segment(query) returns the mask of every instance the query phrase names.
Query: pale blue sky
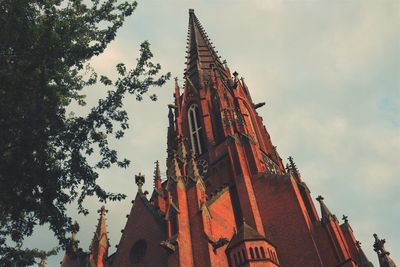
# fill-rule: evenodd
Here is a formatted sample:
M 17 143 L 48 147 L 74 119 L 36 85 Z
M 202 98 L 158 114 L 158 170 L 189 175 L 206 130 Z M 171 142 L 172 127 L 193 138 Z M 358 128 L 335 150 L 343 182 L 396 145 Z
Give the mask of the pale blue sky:
M 231 70 L 244 77 L 255 102 L 264 101 L 268 104 L 259 111 L 282 158 L 293 156 L 314 198 L 319 194 L 323 195 L 329 208 L 340 218 L 343 214 L 347 214 L 356 236 L 362 243 L 363 249 L 377 267 L 376 255 L 372 249 L 374 231 L 387 240 L 387 248 L 396 262 L 400 265 L 400 232 L 398 227 L 400 219 L 400 55 L 400 2 L 396 0 L 324 1 L 272 1 L 252 0 L 208 1 L 149 0 L 140 2 L 135 14 L 128 19 L 115 40 L 103 55 L 93 60 L 92 64 L 100 72 L 115 76 L 114 67 L 119 61 L 134 65 L 140 42 L 149 39 L 156 60 L 182 82 L 189 8 L 193 8 L 223 59 L 226 59 Z M 144 101 L 140 103 L 131 98 L 126 99 L 126 105 L 132 118 L 131 128 L 124 139 L 114 144 L 120 154 L 132 160 L 132 166 L 127 170 L 113 169 L 101 172 L 100 183 L 109 190 L 127 193 L 127 201 L 109 205 L 108 223 L 112 247 L 109 254 L 114 251 L 119 238 L 137 188 L 134 182 L 134 173 L 145 172 L 147 180 L 146 186 L 149 191 L 152 183 L 153 162 L 158 159 L 164 163 L 166 155 L 167 104 L 172 102 L 173 83 L 169 82 L 165 87 L 153 91 L 159 95 L 159 102 Z M 92 212 L 88 217 L 77 217 L 82 227 L 78 235 L 83 249 L 88 249 L 98 217 L 96 210 L 102 205 L 92 198 L 86 202 Z M 55 244 L 51 232 L 41 228 L 28 243 L 47 249 Z M 87 91 L 90 104 L 104 94 L 104 87 L 95 87 Z M 49 266 L 58 266 L 61 256 L 49 258 Z M 71 206 L 69 213 L 74 216 L 77 212 Z

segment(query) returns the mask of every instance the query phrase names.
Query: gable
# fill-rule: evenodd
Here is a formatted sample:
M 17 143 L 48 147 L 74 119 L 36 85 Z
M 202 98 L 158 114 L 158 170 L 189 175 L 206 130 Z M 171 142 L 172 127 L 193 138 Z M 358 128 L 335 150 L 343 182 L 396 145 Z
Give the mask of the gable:
M 143 195 L 137 194 L 133 205 L 116 252 L 113 261 L 113 266 L 129 267 L 144 266 L 159 266 L 161 267 L 166 265 L 167 257 L 166 251 L 160 246 L 160 242 L 166 239 L 165 226 L 161 214 L 157 216 L 157 212 Z M 157 254 L 157 258 L 153 256 Z

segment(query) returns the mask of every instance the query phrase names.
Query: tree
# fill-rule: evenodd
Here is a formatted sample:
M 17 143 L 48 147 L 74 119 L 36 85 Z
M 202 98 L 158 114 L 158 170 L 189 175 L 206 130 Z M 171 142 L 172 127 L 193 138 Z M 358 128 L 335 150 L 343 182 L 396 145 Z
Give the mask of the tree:
M 148 42 L 143 42 L 140 47 L 140 55 L 134 68 L 129 71 L 123 63 L 116 66 L 119 76 L 115 81 L 96 73 L 87 62 L 93 57 L 100 55 L 115 37 L 117 31 L 136 8 L 137 2 L 120 2 L 112 0 L 0 0 L 0 189 L 0 265 L 13 266 L 26 266 L 34 263 L 36 257 L 43 257 L 45 252 L 21 248 L 24 238 L 31 235 L 35 226 L 48 223 L 61 245 L 67 245 L 66 234 L 73 221 L 65 213 L 67 204 L 77 201 L 80 213 L 87 214 L 88 210 L 82 205 L 86 196 L 97 196 L 100 201 L 112 201 L 124 199 L 125 195 L 107 192 L 97 184 L 98 170 L 115 165 L 125 169 L 129 164 L 129 160 L 119 158 L 116 151 L 109 146 L 110 138 L 121 139 L 129 126 L 127 112 L 123 109 L 122 100 L 128 94 L 134 95 L 140 101 L 152 86 L 162 86 L 171 74 L 159 74 L 161 66 L 151 62 L 152 56 Z M 68 106 L 73 103 L 85 105 L 84 89 L 99 82 L 109 88 L 107 94 L 85 117 L 67 113 Z M 94 164 L 90 164 L 91 155 L 100 155 L 100 160 Z M 150 95 L 151 100 L 156 100 L 156 95 Z

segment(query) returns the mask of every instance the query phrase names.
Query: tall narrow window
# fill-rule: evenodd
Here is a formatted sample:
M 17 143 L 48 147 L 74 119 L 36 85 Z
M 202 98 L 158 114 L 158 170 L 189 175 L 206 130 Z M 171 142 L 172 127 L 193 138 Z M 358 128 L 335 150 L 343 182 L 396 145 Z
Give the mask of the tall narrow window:
M 199 110 L 197 106 L 198 105 L 192 104 L 188 110 L 188 115 L 189 127 L 192 149 L 196 154 L 201 155 L 204 151 L 203 130 L 201 123 Z

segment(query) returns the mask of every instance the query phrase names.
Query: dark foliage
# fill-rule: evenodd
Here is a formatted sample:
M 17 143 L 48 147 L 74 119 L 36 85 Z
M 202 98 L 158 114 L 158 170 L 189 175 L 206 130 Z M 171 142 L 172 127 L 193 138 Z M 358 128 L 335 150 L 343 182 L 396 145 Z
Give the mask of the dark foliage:
M 121 138 L 128 127 L 128 116 L 122 105 L 123 98 L 128 94 L 134 95 L 139 101 L 151 86 L 162 86 L 171 75 L 159 75 L 160 65 L 151 62 L 152 55 L 147 41 L 141 44 L 139 57 L 134 68 L 128 71 L 123 63 L 116 66 L 120 77 L 114 81 L 98 74 L 88 66 L 88 60 L 102 53 L 107 46 L 116 36 L 126 17 L 130 16 L 136 7 L 136 2 L 120 2 L 116 0 L 0 0 L 0 266 L 26 266 L 34 263 L 36 258 L 46 256 L 44 251 L 21 249 L 24 238 L 31 235 L 35 226 L 47 223 L 63 247 L 67 244 L 66 234 L 71 224 L 71 219 L 66 214 L 66 205 L 76 201 L 81 213 L 88 214 L 82 203 L 87 196 L 96 196 L 102 201 L 121 200 L 125 195 L 105 191 L 96 182 L 98 169 L 110 168 L 113 164 L 125 169 L 129 164 L 129 159 L 119 159 L 116 151 L 109 147 L 110 138 Z M 76 102 L 80 105 L 85 105 L 83 90 L 99 82 L 110 88 L 107 96 L 91 109 L 87 116 L 68 115 L 66 110 L 70 104 Z M 89 163 L 90 155 L 97 155 L 100 160 L 94 164 Z M 150 99 L 157 100 L 153 94 Z

